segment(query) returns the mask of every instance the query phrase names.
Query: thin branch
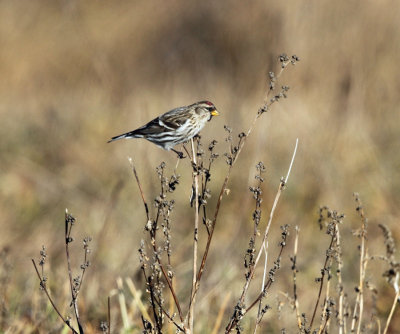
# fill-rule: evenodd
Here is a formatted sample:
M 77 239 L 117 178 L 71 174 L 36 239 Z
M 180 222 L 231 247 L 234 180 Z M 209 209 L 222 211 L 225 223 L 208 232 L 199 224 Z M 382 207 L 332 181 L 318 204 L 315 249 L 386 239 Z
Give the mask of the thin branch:
M 196 288 L 197 281 L 196 276 L 197 272 L 198 240 L 199 218 L 199 173 L 197 163 L 197 155 L 195 151 L 193 138 L 191 139 L 192 157 L 192 162 L 194 166 L 193 176 L 193 180 L 195 195 L 195 213 L 194 226 L 193 249 L 193 266 L 192 287 L 188 313 L 188 324 L 190 333 L 193 333 L 194 318 L 194 314 L 195 297 L 197 289 Z
M 367 220 L 365 216 L 361 201 L 358 195 L 359 194 L 355 194 L 356 202 L 358 205 L 356 209 L 359 213 L 361 218 L 362 223 L 361 230 L 361 236 L 360 234 L 361 239 L 360 260 L 360 272 L 359 293 L 360 297 L 359 304 L 359 317 L 358 321 L 357 334 L 360 334 L 363 313 L 364 299 L 364 286 L 366 263 L 365 264 L 366 254 L 366 250 L 365 246 L 366 240 L 366 228 Z
M 290 175 L 291 170 L 297 150 L 298 144 L 298 140 L 297 138 L 291 161 L 285 179 L 281 179 L 279 185 L 277 193 L 275 197 L 273 205 L 270 212 L 269 218 L 263 237 L 259 251 L 253 266 L 251 267 L 244 286 L 242 292 L 242 294 L 237 305 L 244 305 L 244 300 L 255 272 L 256 267 L 259 261 L 268 236 L 275 210 L 281 194 L 286 184 L 286 180 L 288 180 Z M 269 286 L 272 282 L 271 277 L 264 287 L 264 290 L 252 304 L 248 308 L 243 311 L 242 317 L 263 297 L 264 293 Z M 232 317 L 230 322 L 227 327 L 226 333 L 229 333 L 237 323 L 237 319 L 234 317 Z M 280 253 L 281 254 L 283 250 L 282 246 Z
M 78 333 L 71 325 L 61 314 L 50 295 L 47 289 L 46 284 L 42 278 L 42 277 L 40 274 L 34 259 L 31 259 L 36 272 L 39 279 L 41 288 L 43 289 L 47 297 L 53 308 L 56 312 L 62 321 L 71 329 L 74 334 L 78 334 Z
M 310 324 L 309 326 L 310 330 L 311 330 L 315 317 L 318 307 L 322 293 L 322 292 L 324 281 L 325 276 L 327 271 L 328 265 L 328 263 L 330 259 L 329 251 L 328 251 L 326 256 L 324 266 L 322 270 L 321 271 L 320 285 L 317 298 L 314 309 Z M 330 244 L 328 250 L 332 249 L 333 243 L 334 245 L 335 236 L 332 236 L 331 239 Z
M 81 278 L 80 278 L 78 287 L 76 289 L 76 299 L 81 289 L 82 284 L 84 279 L 86 270 L 90 264 L 88 258 L 88 254 L 90 253 L 89 244 L 92 239 L 90 238 L 92 237 L 85 237 L 83 241 L 84 245 L 84 261 L 82 265 L 81 266 L 82 273 Z
M 357 320 L 357 311 L 359 307 L 360 295 L 357 293 L 356 299 L 354 307 L 352 319 L 350 332 L 353 333 L 355 332 L 355 327 Z
M 276 80 L 280 77 L 287 65 L 291 64 L 295 65 L 299 58 L 293 54 L 291 61 L 286 55 L 281 55 L 279 58 L 281 62 L 281 68 L 278 74 L 270 76 L 271 82 L 262 106 L 254 118 L 246 134 L 241 139 L 239 143 L 238 148 L 234 155 L 232 162 L 229 167 L 227 174 L 225 178 L 218 198 L 216 207 L 205 249 L 197 276 L 196 288 L 192 296 L 195 298 L 204 269 L 209 250 L 216 224 L 222 199 L 227 187 L 231 172 L 233 166 L 237 160 L 247 139 L 253 130 L 258 119 L 261 115 L 269 110 L 272 104 L 278 101 L 282 97 L 286 97 L 285 93 L 289 87 L 283 87 L 283 92 L 269 100 L 269 96 L 274 89 Z
M 265 285 L 266 276 L 267 272 L 268 256 L 268 242 L 265 243 L 267 244 L 263 244 L 262 247 L 264 251 L 265 256 L 265 260 L 263 274 L 263 278 L 261 287 L 261 291 L 262 293 Z M 256 334 L 258 328 L 262 318 L 262 313 L 261 315 L 262 307 L 262 300 L 260 300 L 258 309 L 256 322 L 255 327 L 253 333 Z
M 84 332 L 80 322 L 79 312 L 77 302 L 77 294 L 75 291 L 74 286 L 74 282 L 72 277 L 72 273 L 70 259 L 69 249 L 69 245 L 73 240 L 71 236 L 71 233 L 74 219 L 70 214 L 69 216 L 68 210 L 66 210 L 65 215 L 65 237 L 66 253 L 68 273 L 69 280 L 70 284 L 70 288 L 72 300 L 71 304 L 72 304 L 75 314 L 76 319 L 78 324 L 79 332 L 81 334 L 85 333 Z
M 363 301 L 364 287 L 365 275 L 367 263 L 366 249 L 365 245 L 366 241 L 367 221 L 363 209 L 361 201 L 358 194 L 354 193 L 355 200 L 357 205 L 356 210 L 359 214 L 361 219 L 361 228 L 359 233 L 359 237 L 361 238 L 360 254 L 359 277 L 359 285 L 357 288 L 357 293 L 356 302 L 354 308 L 352 321 L 351 326 L 351 332 L 354 332 L 356 323 L 358 320 L 357 334 L 359 334 L 361 330 L 361 326 L 363 310 Z M 358 316 L 357 313 L 357 308 L 358 310 Z
M 134 166 L 132 158 L 129 157 L 128 159 L 131 165 L 136 181 L 138 185 L 141 196 L 144 206 L 147 219 L 147 221 L 150 221 L 149 212 L 148 206 L 144 196 L 143 190 L 140 182 L 139 179 L 135 166 Z
M 161 262 L 159 258 L 158 259 L 158 263 L 160 266 L 160 270 L 161 268 L 164 277 L 167 282 L 169 289 L 173 297 L 175 303 L 178 310 L 178 314 L 180 318 L 180 319 L 183 323 L 183 317 L 181 308 L 175 291 L 173 287 L 172 283 L 167 274 L 164 267 Z
M 179 316 L 181 321 L 183 322 L 183 317 L 181 307 L 171 281 L 169 278 L 167 273 L 159 257 L 157 255 L 156 257 L 157 261 L 163 274 L 164 278 L 166 281 L 170 291 L 173 297 L 176 307 L 177 307 Z M 131 158 L 128 158 L 135 176 L 136 181 L 138 185 L 146 213 L 147 221 L 151 223 L 151 219 L 150 219 L 148 207 L 140 181 L 140 180 L 136 171 L 136 169 Z M 154 238 L 154 242 L 152 242 L 153 249 L 156 255 L 157 253 L 157 246 L 155 242 L 155 235 L 152 235 L 152 238 Z M 157 221 L 158 219 L 160 210 L 158 210 L 157 217 Z
M 330 318 L 330 314 L 328 312 L 328 308 L 330 308 L 330 297 L 329 299 L 330 293 L 329 295 L 330 289 L 330 277 L 331 275 L 329 271 L 328 273 L 328 278 L 326 286 L 325 298 L 323 306 L 323 310 L 320 324 L 320 328 L 318 334 L 324 333 L 327 332 L 326 329 L 329 325 Z M 330 257 L 328 268 L 330 268 L 332 264 L 332 258 Z
M 256 298 L 250 305 L 250 306 L 241 310 L 240 319 L 237 317 L 235 315 L 231 317 L 231 319 L 225 331 L 226 334 L 231 332 L 232 330 L 237 324 L 239 320 L 244 317 L 244 315 L 248 313 L 254 306 L 264 298 L 268 291 L 274 281 L 274 274 L 271 274 L 271 270 L 270 272 L 270 276 L 268 280 L 265 284 L 261 292 Z M 287 235 L 283 235 L 283 241 L 281 242 L 280 249 L 279 253 L 275 262 L 275 263 L 279 263 L 282 255 L 283 250 L 286 245 L 285 239 L 286 240 Z
M 297 151 L 298 143 L 298 139 L 296 139 L 296 143 L 289 168 L 285 180 L 280 181 L 277 193 L 275 197 L 273 205 L 270 212 L 269 218 L 263 237 L 261 244 L 264 245 L 267 239 L 272 221 L 280 196 L 286 185 L 286 180 L 288 180 L 293 162 Z M 254 264 L 250 271 L 248 278 L 245 283 L 239 303 L 242 304 L 244 303 L 244 300 L 251 281 L 254 275 L 256 267 L 259 261 L 262 254 L 262 246 L 259 251 Z
M 130 328 L 131 327 L 127 309 L 126 304 L 125 296 L 123 292 L 123 281 L 121 277 L 117 277 L 116 282 L 117 282 L 118 294 L 118 298 L 121 316 L 124 330 L 126 330 Z
M 128 276 L 125 280 L 128 287 L 133 297 L 133 299 L 132 304 L 136 302 L 136 306 L 139 310 L 143 317 L 153 325 L 150 316 L 147 311 L 147 309 L 144 305 L 141 299 L 140 294 L 137 290 L 131 278 Z
M 231 292 L 228 292 L 225 296 L 223 300 L 217 316 L 213 329 L 211 332 L 211 334 L 217 334 L 219 331 L 222 321 L 222 320 L 226 307 L 231 295 Z
M 289 176 L 290 176 L 291 171 L 294 161 L 297 151 L 298 146 L 298 142 L 299 142 L 298 138 L 296 138 L 296 142 L 295 147 L 290 164 L 285 180 L 285 184 L 287 184 Z
M 386 334 L 389 328 L 389 325 L 393 316 L 396 306 L 399 301 L 400 295 L 400 291 L 398 283 L 399 283 L 400 273 L 398 272 L 397 271 L 394 285 L 396 293 L 394 298 L 391 310 L 387 320 L 383 334 Z
M 298 248 L 299 230 L 300 230 L 298 226 L 296 226 L 295 228 L 296 236 L 295 234 L 294 249 L 294 253 L 292 261 L 293 263 L 292 267 L 293 275 L 293 291 L 294 307 L 296 311 L 296 315 L 298 327 L 301 332 L 302 329 L 302 323 L 301 319 L 300 312 L 299 302 L 297 294 L 297 271 L 298 273 L 297 266 L 297 254 Z
M 108 325 L 108 334 L 111 334 L 111 313 L 110 300 L 110 296 L 108 296 L 108 301 L 107 305 L 108 309 L 107 317 Z
M 160 320 L 157 314 L 156 309 L 155 302 L 156 298 L 153 287 L 152 279 L 153 278 L 149 277 L 147 279 L 147 285 L 149 289 L 150 295 L 150 300 L 152 307 L 154 317 L 156 326 L 158 331 L 158 333 L 162 333 L 161 331 L 161 327 Z
M 256 303 L 264 297 L 269 288 L 272 284 L 274 282 L 274 278 L 270 277 L 263 287 L 263 289 L 256 299 L 251 303 L 249 307 L 246 308 L 246 313 L 252 309 L 256 304 Z M 287 243 L 283 242 L 282 241 L 279 253 L 275 262 L 279 262 L 283 252 L 283 250 L 286 244 Z
M 340 231 L 338 226 L 336 226 L 336 241 L 338 249 L 338 269 L 337 273 L 339 289 L 339 307 L 338 314 L 339 330 L 339 334 L 347 333 L 346 332 L 346 319 L 344 316 L 344 289 L 342 277 L 343 263 L 342 261 L 341 246 Z
M 183 329 L 169 314 L 163 307 L 160 302 L 159 302 L 155 296 L 154 295 L 154 300 L 160 308 L 162 311 L 167 317 L 180 331 L 185 333 L 184 327 Z

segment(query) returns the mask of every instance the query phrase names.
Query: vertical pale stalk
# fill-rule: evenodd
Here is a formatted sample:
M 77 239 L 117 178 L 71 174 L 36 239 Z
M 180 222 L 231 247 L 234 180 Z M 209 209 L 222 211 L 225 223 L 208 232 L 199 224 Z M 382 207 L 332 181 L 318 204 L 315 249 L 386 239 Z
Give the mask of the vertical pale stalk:
M 365 251 L 365 239 L 363 234 L 362 236 L 361 248 L 360 263 L 360 281 L 359 290 L 360 288 L 359 297 L 360 295 L 359 304 L 359 317 L 357 330 L 357 334 L 361 333 L 361 325 L 362 321 L 363 309 L 364 303 L 363 305 L 364 297 L 363 299 L 364 289 L 365 269 L 364 263 Z
M 194 141 L 195 140 L 191 139 L 192 155 L 192 162 L 195 169 L 193 173 L 193 177 L 195 202 L 195 212 L 194 229 L 193 252 L 193 268 L 192 285 L 191 296 L 188 314 L 188 324 L 190 333 L 193 333 L 194 319 L 195 292 L 196 291 L 197 269 L 198 238 L 199 216 L 199 207 L 198 194 L 199 184 L 197 166 L 197 159 L 195 150 L 194 145 Z
M 339 228 L 336 224 L 335 228 L 336 230 L 336 239 L 337 245 L 340 250 L 338 266 L 339 271 L 338 272 L 338 283 L 340 288 L 339 297 L 339 309 L 338 313 L 339 329 L 339 334 L 345 334 L 346 332 L 346 319 L 344 316 L 344 290 L 342 278 L 342 271 L 343 267 L 341 254 L 340 239 L 340 233 Z
M 397 272 L 394 284 L 394 287 L 396 292 L 392 306 L 391 310 L 389 315 L 384 329 L 383 334 L 385 334 L 388 332 L 389 326 L 390 323 L 392 318 L 397 304 L 400 297 L 399 280 L 400 276 L 399 272 Z
M 265 243 L 263 243 L 262 248 L 264 249 L 265 259 L 264 265 L 263 278 L 260 292 L 263 293 L 263 292 L 265 285 L 267 272 L 268 258 L 268 241 Z M 259 301 L 259 305 L 257 317 L 253 334 L 257 334 L 257 330 L 261 321 L 261 317 L 262 301 L 262 300 Z
M 295 229 L 296 232 L 294 245 L 293 266 L 293 291 L 294 305 L 296 312 L 296 316 L 298 327 L 301 332 L 302 329 L 302 322 L 301 318 L 300 313 L 299 303 L 297 295 L 297 254 L 298 248 L 299 230 L 300 230 L 298 226 L 296 226 Z
M 359 204 L 360 216 L 362 221 L 361 234 L 361 238 L 360 261 L 360 271 L 359 294 L 359 317 L 358 321 L 357 334 L 360 334 L 362 321 L 363 311 L 364 303 L 363 305 L 364 297 L 364 285 L 366 266 L 366 248 L 365 244 L 366 238 L 366 220 L 362 206 L 360 201 L 357 196 L 356 199 Z

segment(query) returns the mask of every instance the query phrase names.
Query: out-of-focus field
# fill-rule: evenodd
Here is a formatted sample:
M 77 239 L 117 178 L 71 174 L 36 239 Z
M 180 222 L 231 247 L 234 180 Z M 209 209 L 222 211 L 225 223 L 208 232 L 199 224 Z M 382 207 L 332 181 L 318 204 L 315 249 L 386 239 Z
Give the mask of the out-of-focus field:
M 116 277 L 131 277 L 139 290 L 145 288 L 140 277 L 137 250 L 144 235 L 145 214 L 127 157 L 133 158 L 149 201 L 159 193 L 155 167 L 164 160 L 171 172 L 176 162 L 176 156 L 141 139 L 105 144 L 110 137 L 135 128 L 169 109 L 206 99 L 214 102 L 221 114 L 206 126 L 201 135 L 205 144 L 215 138 L 219 142 L 216 151 L 222 154 L 226 149 L 224 124 L 231 126 L 235 134 L 247 130 L 263 100 L 268 86 L 267 72 L 278 69 L 277 55 L 283 52 L 299 55 L 301 62 L 285 71 L 279 84 L 290 85 L 289 98 L 278 103 L 260 119 L 233 171 L 229 196 L 224 199 L 196 309 L 196 324 L 203 333 L 209 333 L 224 296 L 231 293 L 223 324 L 226 325 L 243 283 L 243 257 L 252 229 L 251 215 L 254 205 L 247 186 L 254 185 L 255 165 L 260 159 L 267 166 L 262 221 L 264 225 L 281 177 L 287 171 L 296 138 L 301 142 L 288 186 L 279 204 L 271 234 L 270 247 L 275 250 L 281 223 L 300 226 L 299 263 L 299 295 L 307 312 L 318 294 L 314 280 L 323 264 L 328 238 L 317 227 L 319 205 L 327 205 L 347 215 L 343 227 L 345 271 L 350 296 L 358 280 L 358 240 L 351 236 L 351 230 L 360 227 L 352 194 L 359 191 L 369 220 L 368 246 L 371 254 L 384 254 L 383 238 L 376 224 L 385 223 L 392 229 L 394 238 L 399 242 L 400 192 L 400 1 L 266 1 L 192 2 L 182 1 L 1 1 L 0 6 L 0 247 L 9 253 L 1 261 L 2 327 L 6 333 L 60 332 L 61 324 L 49 307 L 39 289 L 30 258 L 38 258 L 41 245 L 47 246 L 49 285 L 64 314 L 70 313 L 64 246 L 64 213 L 66 207 L 78 219 L 73 263 L 78 267 L 81 260 L 80 240 L 86 235 L 92 236 L 92 265 L 87 272 L 81 297 L 83 321 L 89 332 L 96 332 L 100 320 L 106 320 L 107 297 L 116 286 Z M 177 261 L 178 290 L 184 296 L 190 289 L 190 257 L 192 242 L 192 211 L 188 204 L 192 179 L 185 159 L 181 163 L 181 181 L 173 214 L 173 247 Z M 381 275 L 385 268 L 381 263 L 376 272 L 366 273 L 381 290 L 377 312 L 386 318 L 394 294 Z M 277 290 L 291 291 L 290 255 L 293 246 L 291 242 L 284 256 L 278 285 L 268 300 L 275 309 Z M 227 169 L 223 156 L 214 168 L 211 207 Z M 117 297 L 112 298 L 115 329 L 122 328 Z M 267 314 L 264 321 L 276 329 L 293 326 L 280 324 L 276 317 Z M 139 313 L 133 313 L 131 322 L 140 326 Z M 287 307 L 284 319 L 294 316 Z

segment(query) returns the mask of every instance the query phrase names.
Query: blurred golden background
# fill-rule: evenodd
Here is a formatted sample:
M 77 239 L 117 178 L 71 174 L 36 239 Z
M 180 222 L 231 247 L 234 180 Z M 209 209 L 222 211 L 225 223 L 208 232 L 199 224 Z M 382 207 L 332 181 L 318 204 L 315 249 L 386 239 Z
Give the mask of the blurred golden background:
M 139 289 L 144 287 L 137 275 L 139 264 L 137 253 L 145 221 L 141 200 L 127 157 L 133 158 L 149 201 L 159 193 L 155 167 L 164 160 L 171 172 L 176 162 L 176 156 L 141 139 L 105 144 L 110 137 L 128 131 L 173 108 L 206 99 L 215 103 L 221 115 L 208 124 L 202 133 L 204 144 L 215 138 L 219 143 L 216 150 L 222 155 L 226 148 L 223 124 L 231 126 L 235 134 L 247 130 L 265 95 L 268 85 L 267 72 L 279 70 L 277 56 L 282 52 L 299 55 L 301 62 L 285 71 L 279 83 L 290 85 L 289 98 L 281 101 L 260 119 L 234 169 L 230 185 L 231 193 L 224 201 L 197 308 L 198 318 L 213 312 L 209 305 L 218 304 L 231 291 L 226 318 L 230 315 L 243 283 L 243 256 L 252 229 L 251 214 L 254 206 L 247 186 L 254 185 L 255 165 L 261 159 L 267 168 L 264 192 L 263 223 L 272 204 L 280 178 L 287 171 L 296 138 L 300 143 L 289 184 L 278 207 L 273 233 L 278 238 L 280 224 L 299 225 L 301 230 L 299 254 L 301 294 L 307 292 L 308 283 L 316 293 L 313 281 L 322 265 L 327 240 L 323 233 L 316 239 L 319 205 L 326 205 L 346 214 L 344 233 L 353 243 L 344 248 L 348 277 L 357 281 L 357 273 L 353 269 L 359 258 L 350 230 L 359 226 L 352 193 L 359 192 L 369 219 L 371 253 L 384 251 L 383 240 L 376 224 L 385 223 L 392 229 L 395 239 L 400 240 L 399 216 L 400 172 L 400 65 L 400 1 L 316 1 L 184 1 L 0 1 L 0 205 L 1 249 L 7 248 L 11 269 L 2 271 L 4 310 L 20 317 L 2 316 L 2 326 L 10 332 L 46 332 L 60 324 L 54 316 L 50 322 L 30 259 L 39 257 L 40 246 L 46 245 L 49 256 L 47 270 L 51 287 L 57 290 L 54 294 L 67 313 L 69 304 L 63 237 L 65 207 L 80 221 L 74 232 L 78 243 L 86 235 L 92 236 L 93 262 L 84 283 L 84 322 L 95 328 L 106 316 L 106 300 L 118 277 L 133 277 Z M 179 260 L 180 291 L 184 295 L 190 287 L 190 259 L 184 256 L 192 248 L 191 212 L 188 202 L 192 176 L 182 167 L 176 208 L 173 214 L 173 247 Z M 222 157 L 212 175 L 214 200 L 227 168 Z M 290 290 L 289 276 L 282 279 L 283 289 Z M 74 259 L 78 268 L 81 252 L 79 248 Z M 384 304 L 380 311 L 387 315 L 389 304 Z M 115 310 L 115 327 L 122 323 Z M 207 333 L 207 325 L 198 320 L 200 328 Z M 385 284 L 379 273 L 376 284 Z M 289 249 L 285 256 L 287 268 Z

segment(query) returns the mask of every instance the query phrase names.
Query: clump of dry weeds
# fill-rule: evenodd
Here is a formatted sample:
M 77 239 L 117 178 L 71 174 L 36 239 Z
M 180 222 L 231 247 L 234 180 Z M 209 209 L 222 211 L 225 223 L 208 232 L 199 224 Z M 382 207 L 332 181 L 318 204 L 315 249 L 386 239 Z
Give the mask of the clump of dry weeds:
M 180 163 L 179 158 L 174 169 L 169 173 L 166 163 L 162 162 L 156 169 L 159 186 L 159 193 L 150 201 L 144 192 L 139 175 L 132 160 L 131 167 L 142 199 L 146 220 L 143 225 L 146 236 L 139 245 L 140 269 L 147 295 L 147 308 L 143 302 L 143 297 L 130 279 L 125 280 L 139 310 L 143 333 L 157 333 L 170 332 L 195 333 L 195 322 L 207 322 L 196 317 L 196 304 L 217 224 L 223 200 L 229 192 L 228 185 L 235 165 L 248 139 L 261 116 L 270 110 L 275 103 L 286 97 L 289 87 L 285 85 L 278 88 L 278 80 L 288 65 L 294 65 L 300 60 L 294 55 L 290 57 L 284 54 L 279 56 L 280 69 L 278 73 L 269 72 L 268 92 L 264 102 L 256 113 L 248 129 L 235 135 L 233 130 L 225 124 L 225 154 L 217 154 L 218 143 L 214 138 L 205 145 L 200 136 L 190 140 L 190 147 L 183 146 L 189 158 Z M 294 232 L 294 250 L 290 259 L 293 278 L 291 292 L 283 293 L 293 312 L 295 321 L 287 326 L 281 325 L 283 333 L 285 327 L 296 328 L 299 333 L 362 332 L 375 330 L 387 332 L 399 298 L 399 263 L 395 259 L 394 241 L 388 228 L 380 225 L 385 237 L 386 256 L 369 256 L 367 244 L 367 220 L 359 197 L 356 193 L 355 198 L 362 225 L 354 234 L 359 242 L 359 280 L 353 297 L 347 282 L 342 273 L 343 267 L 342 242 L 340 229 L 345 216 L 327 207 L 321 207 L 319 214 L 320 229 L 325 228 L 329 241 L 319 276 L 315 279 L 318 287 L 315 292 L 314 307 L 306 312 L 302 308 L 303 303 L 298 294 L 298 263 L 305 260 L 299 257 L 298 250 L 300 230 L 296 225 Z M 266 169 L 261 161 L 256 166 L 255 184 L 249 188 L 254 200 L 254 210 L 251 215 L 253 224 L 244 258 L 244 284 L 237 297 L 237 302 L 229 308 L 226 301 L 222 302 L 212 328 L 212 333 L 221 332 L 224 315 L 230 314 L 224 328 L 225 333 L 257 331 L 269 322 L 263 318 L 272 308 L 267 299 L 272 293 L 271 289 L 279 277 L 278 272 L 283 265 L 283 253 L 288 244 L 292 229 L 286 223 L 281 226 L 277 255 L 271 265 L 268 258 L 271 240 L 270 229 L 280 197 L 287 185 L 297 149 L 297 141 L 286 176 L 279 179 L 278 190 L 263 228 L 263 185 Z M 193 210 L 193 253 L 191 257 L 191 271 L 190 294 L 181 291 L 184 284 L 177 279 L 176 269 L 182 260 L 175 260 L 172 241 L 173 227 L 172 221 L 181 219 L 172 215 L 176 203 L 172 197 L 175 191 L 180 191 L 179 164 L 183 165 L 183 172 L 192 174 L 192 189 L 190 198 L 187 203 Z M 71 233 L 75 219 L 66 212 L 65 221 L 65 241 L 71 299 L 70 306 L 74 314 L 75 322 L 61 313 L 50 292 L 44 270 L 47 254 L 43 246 L 38 266 L 32 259 L 41 287 L 57 315 L 74 334 L 86 332 L 79 310 L 78 298 L 85 272 L 90 264 L 88 259 L 90 238 L 84 238 L 84 260 L 80 267 L 81 274 L 73 277 L 69 248 L 73 240 Z M 378 258 L 385 261 L 389 267 L 385 274 L 389 282 L 395 289 L 394 303 L 383 327 L 373 307 L 368 307 L 369 316 L 365 317 L 366 291 L 372 291 L 372 306 L 376 304 L 377 292 L 366 273 L 369 261 Z M 225 160 L 227 168 L 219 193 L 215 196 L 210 189 L 215 161 L 223 156 Z M 132 332 L 138 328 L 131 327 L 123 293 L 123 282 L 119 278 L 118 289 L 120 311 L 125 331 Z M 110 297 L 108 297 L 108 319 L 100 324 L 103 333 L 111 333 Z M 257 288 L 253 284 L 256 273 L 261 272 L 262 284 Z M 252 318 L 248 316 L 253 308 L 257 310 Z M 204 248 L 198 242 L 205 239 Z M 307 295 L 312 296 L 315 291 L 309 291 Z M 260 265 L 262 258 L 265 265 Z

